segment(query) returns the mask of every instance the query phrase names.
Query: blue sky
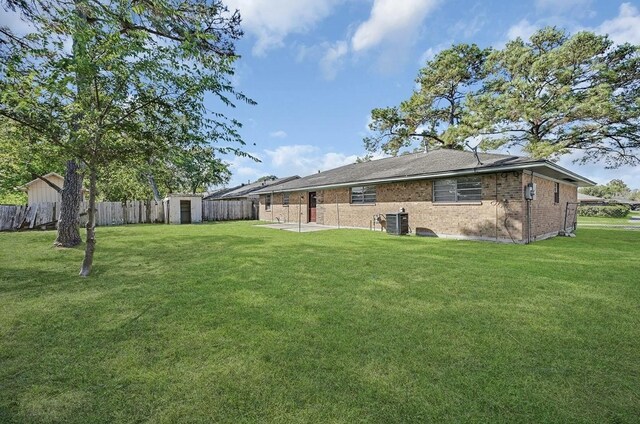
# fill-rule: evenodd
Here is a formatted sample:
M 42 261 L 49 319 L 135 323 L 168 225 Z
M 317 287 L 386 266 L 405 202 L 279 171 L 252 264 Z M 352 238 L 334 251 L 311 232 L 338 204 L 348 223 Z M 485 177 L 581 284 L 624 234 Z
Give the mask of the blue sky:
M 608 34 L 615 42 L 640 44 L 640 5 L 639 1 L 591 0 L 453 1 L 437 0 L 227 0 L 228 7 L 240 9 L 245 36 L 237 45 L 241 56 L 234 82 L 239 89 L 258 102 L 257 106 L 240 106 L 234 111 L 223 111 L 243 122 L 242 136 L 248 143 L 247 150 L 261 160 L 260 164 L 244 158 L 229 158 L 233 175 L 230 186 L 269 174 L 281 177 L 296 174 L 302 176 L 354 162 L 357 156 L 364 155 L 362 139 L 366 135 L 370 111 L 376 107 L 393 106 L 410 96 L 418 70 L 426 59 L 454 43 L 475 43 L 483 47 L 498 47 L 516 36 L 527 37 L 536 29 L 548 25 L 555 25 L 571 32 L 585 29 Z M 621 178 L 632 187 L 640 189 L 640 169 L 627 167 L 609 171 L 599 164 L 579 166 L 568 157 L 561 160 L 561 164 L 599 183 L 604 183 L 614 178 Z

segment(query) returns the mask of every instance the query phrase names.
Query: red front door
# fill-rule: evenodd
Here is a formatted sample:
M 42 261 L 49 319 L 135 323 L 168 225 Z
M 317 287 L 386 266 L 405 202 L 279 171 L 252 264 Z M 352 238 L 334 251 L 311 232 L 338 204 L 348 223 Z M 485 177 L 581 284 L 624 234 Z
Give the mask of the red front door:
M 308 213 L 308 222 L 316 222 L 316 192 L 309 192 Z

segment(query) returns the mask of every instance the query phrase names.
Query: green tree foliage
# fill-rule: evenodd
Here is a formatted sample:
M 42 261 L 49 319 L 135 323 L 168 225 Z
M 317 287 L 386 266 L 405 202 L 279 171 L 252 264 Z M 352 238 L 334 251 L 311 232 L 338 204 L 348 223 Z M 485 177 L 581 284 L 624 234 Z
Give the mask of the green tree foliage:
M 0 203 L 15 203 L 22 204 L 27 202 L 27 195 L 17 188 L 36 178 L 41 178 L 49 172 L 63 173 L 64 164 L 56 159 L 59 155 L 56 147 L 44 142 L 34 132 L 26 131 L 20 131 L 13 122 L 5 118 L 0 118 L 0 199 Z M 25 135 L 31 138 L 29 142 L 22 142 Z
M 490 51 L 481 49 L 475 45 L 459 44 L 439 53 L 422 68 L 416 80 L 418 87 L 409 99 L 403 102 L 398 106 L 372 109 L 369 127 L 376 135 L 364 139 L 365 147 L 368 152 L 375 152 L 381 150 L 387 154 L 397 155 L 401 149 L 409 147 L 419 142 L 422 147 L 426 144 L 434 146 L 453 148 L 462 148 L 464 139 L 457 129 L 465 117 L 463 103 L 466 93 L 476 85 L 483 75 L 483 64 Z
M 178 150 L 172 153 L 165 162 L 166 172 L 159 181 L 160 186 L 165 188 L 166 192 L 182 192 L 195 193 L 199 191 L 205 191 L 208 187 L 227 183 L 231 175 L 226 164 L 219 159 L 215 157 L 213 149 L 209 147 L 196 146 L 188 150 Z
M 266 175 L 257 179 L 256 182 L 268 181 L 277 179 L 278 177 L 274 175 Z
M 630 211 L 630 207 L 626 205 L 604 205 L 600 206 L 590 205 L 581 205 L 577 211 L 579 216 L 592 217 L 619 218 L 623 218 L 627 216 Z
M 150 160 L 124 164 L 116 163 L 105 168 L 103 181 L 99 182 L 98 189 L 101 199 L 111 201 L 122 201 L 147 199 L 156 198 L 153 189 L 154 183 L 158 192 L 158 198 L 162 198 L 169 193 L 193 193 L 206 191 L 209 187 L 226 183 L 231 175 L 227 164 L 217 157 L 213 148 L 206 146 L 195 146 L 188 149 L 178 148 L 166 154 L 161 158 L 154 158 Z
M 365 138 L 364 145 L 369 154 L 360 160 L 369 160 L 371 153 L 382 150 L 386 154 L 397 155 L 401 149 L 409 147 L 417 140 L 435 146 L 461 148 L 468 140 L 481 141 L 480 147 L 485 150 L 516 146 L 535 158 L 555 159 L 564 154 L 580 152 L 580 161 L 602 161 L 609 167 L 640 164 L 640 47 L 628 44 L 615 45 L 606 37 L 583 31 L 571 36 L 555 28 L 545 28 L 533 34 L 527 42 L 519 38 L 509 42 L 501 50 L 483 50 L 474 45 L 456 45 L 440 53 L 421 70 L 417 82 L 419 87 L 409 99 L 394 107 L 373 109 L 370 127 L 375 136 Z
M 235 102 L 254 102 L 233 88 L 229 80 L 237 57 L 233 44 L 241 35 L 239 14 L 228 11 L 221 1 L 167 0 L 144 2 L 113 1 L 107 3 L 96 0 L 56 1 L 41 0 L 32 2 L 9 1 L 8 6 L 18 8 L 35 31 L 22 38 L 5 28 L 0 33 L 0 115 L 17 122 L 21 130 L 35 132 L 44 141 L 59 148 L 67 157 L 80 160 L 89 180 L 89 202 L 86 252 L 81 275 L 89 275 L 95 247 L 94 210 L 98 181 L 107 167 L 152 160 L 178 150 L 209 149 L 216 152 L 246 154 L 241 150 L 243 143 L 238 133 L 239 122 L 227 119 L 219 110 L 207 110 L 204 104 L 205 95 L 214 97 L 216 109 L 234 106 Z M 72 43 L 71 50 L 65 47 L 70 39 Z
M 615 197 L 631 197 L 632 194 L 634 194 L 625 182 L 619 179 L 613 179 L 605 185 L 597 185 L 589 187 L 580 188 L 580 192 L 584 194 L 605 198 L 609 199 Z
M 470 94 L 466 105 L 469 110 L 469 135 L 481 136 L 483 148 L 519 146 L 534 158 L 553 158 L 575 151 L 582 152 L 581 161 L 604 161 L 610 167 L 639 164 L 638 151 L 640 147 L 639 121 L 640 113 L 640 64 L 639 47 L 628 45 L 614 46 L 608 37 L 582 31 L 570 37 L 556 28 L 545 28 L 532 35 L 529 41 L 518 39 L 508 42 L 505 48 L 491 53 L 486 62 L 487 75 L 479 92 Z

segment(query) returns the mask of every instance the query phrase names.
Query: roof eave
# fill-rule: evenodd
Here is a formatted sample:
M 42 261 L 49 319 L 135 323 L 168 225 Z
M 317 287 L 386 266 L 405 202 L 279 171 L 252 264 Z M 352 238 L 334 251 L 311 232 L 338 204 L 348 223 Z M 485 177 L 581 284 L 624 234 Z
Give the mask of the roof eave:
M 375 184 L 428 179 L 444 177 L 457 176 L 491 173 L 496 172 L 505 172 L 528 169 L 545 166 L 567 175 L 573 178 L 578 186 L 591 186 L 596 184 L 593 181 L 589 180 L 546 160 L 539 160 L 513 165 L 463 169 L 444 172 L 420 174 L 408 176 L 355 181 L 340 183 L 321 185 L 312 185 L 300 187 L 276 190 L 268 190 L 265 188 L 254 193 L 257 194 L 266 194 L 274 192 L 292 192 L 336 188 L 347 187 L 359 184 Z
M 545 165 L 559 172 L 566 174 L 570 176 L 578 182 L 581 182 L 585 184 L 577 184 L 578 186 L 583 187 L 595 186 L 597 183 L 593 181 L 579 175 L 561 166 L 547 160 L 544 160 L 544 165 Z

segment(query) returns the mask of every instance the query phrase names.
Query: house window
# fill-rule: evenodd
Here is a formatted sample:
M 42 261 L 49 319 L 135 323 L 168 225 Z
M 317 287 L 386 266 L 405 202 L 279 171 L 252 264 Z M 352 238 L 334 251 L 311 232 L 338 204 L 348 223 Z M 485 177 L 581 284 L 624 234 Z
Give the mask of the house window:
M 271 208 L 271 194 L 266 194 L 265 197 L 265 210 L 269 211 Z
M 554 203 L 560 203 L 560 186 L 558 182 L 555 182 L 554 185 Z
M 361 186 L 359 187 L 351 187 L 351 204 L 359 204 L 376 203 L 376 186 Z
M 434 202 L 459 202 L 478 201 L 482 200 L 482 190 L 481 177 L 477 176 L 472 177 L 464 177 L 452 179 L 440 179 L 434 181 Z
M 288 206 L 289 204 L 289 193 L 283 193 L 283 200 L 282 202 L 283 206 Z

